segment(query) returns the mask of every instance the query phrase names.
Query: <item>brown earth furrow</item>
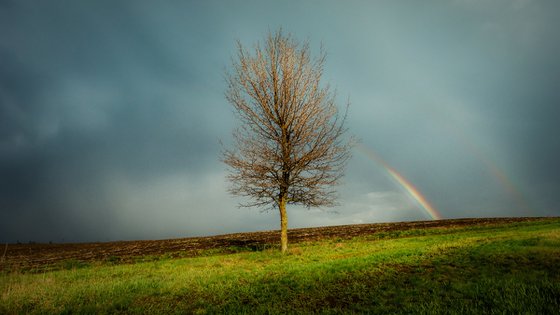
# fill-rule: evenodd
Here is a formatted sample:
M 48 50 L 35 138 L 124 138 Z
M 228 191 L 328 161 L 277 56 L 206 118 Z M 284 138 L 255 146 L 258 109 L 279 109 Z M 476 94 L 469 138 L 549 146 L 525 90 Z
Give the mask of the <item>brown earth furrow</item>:
M 212 236 L 162 240 L 120 241 L 115 242 L 95 243 L 30 244 L 9 244 L 4 257 L 0 263 L 0 271 L 34 270 L 39 271 L 53 269 L 64 263 L 90 263 L 98 261 L 129 262 L 162 255 L 167 255 L 171 257 L 190 257 L 199 255 L 201 251 L 212 249 L 234 252 L 239 249 L 258 250 L 275 246 L 279 243 L 279 231 L 260 231 L 262 232 L 240 233 Z M 474 219 L 453 219 L 449 220 L 383 223 L 351 225 L 293 229 L 289 230 L 289 239 L 292 244 L 333 238 L 338 239 L 349 239 L 354 237 L 370 235 L 383 232 L 427 228 L 449 228 L 476 225 L 480 226 L 496 224 L 538 220 L 543 220 L 547 218 L 476 218 Z

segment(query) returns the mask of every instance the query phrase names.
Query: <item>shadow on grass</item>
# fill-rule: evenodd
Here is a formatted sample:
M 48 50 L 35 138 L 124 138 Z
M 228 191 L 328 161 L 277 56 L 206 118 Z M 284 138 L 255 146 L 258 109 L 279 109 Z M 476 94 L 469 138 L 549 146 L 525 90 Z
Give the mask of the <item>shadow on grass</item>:
M 453 314 L 514 314 L 518 313 L 537 314 L 560 314 L 560 255 L 552 257 L 532 247 L 533 241 L 521 241 L 515 247 L 507 242 L 494 243 L 488 248 L 479 247 L 451 250 L 429 259 L 419 259 L 407 264 L 384 264 L 373 270 L 365 268 L 355 269 L 351 260 L 345 264 L 325 264 L 322 271 L 311 273 L 290 272 L 283 274 L 274 274 L 248 280 L 234 287 L 224 287 L 222 293 L 188 292 L 190 303 L 183 303 L 180 296 L 170 304 L 179 303 L 187 312 L 232 313 L 386 313 L 400 314 L 419 313 L 432 314 L 436 313 Z M 494 253 L 499 248 L 501 253 Z

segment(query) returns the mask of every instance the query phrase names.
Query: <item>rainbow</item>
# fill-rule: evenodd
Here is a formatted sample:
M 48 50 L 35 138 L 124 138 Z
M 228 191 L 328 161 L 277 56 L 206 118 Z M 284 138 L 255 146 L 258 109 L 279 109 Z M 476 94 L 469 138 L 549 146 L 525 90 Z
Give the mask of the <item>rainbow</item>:
M 445 124 L 444 127 L 449 132 L 455 136 L 455 137 L 467 151 L 481 162 L 485 166 L 489 173 L 502 187 L 510 196 L 512 201 L 514 201 L 522 210 L 532 212 L 533 207 L 525 197 L 521 191 L 500 167 L 485 154 L 482 149 L 473 142 L 467 135 L 451 125 Z
M 434 220 L 440 220 L 443 218 L 441 215 L 427 200 L 415 186 L 394 169 L 391 167 L 376 154 L 372 150 L 368 149 L 362 145 L 359 144 L 356 146 L 358 150 L 383 167 L 386 172 L 413 198 L 430 217 Z

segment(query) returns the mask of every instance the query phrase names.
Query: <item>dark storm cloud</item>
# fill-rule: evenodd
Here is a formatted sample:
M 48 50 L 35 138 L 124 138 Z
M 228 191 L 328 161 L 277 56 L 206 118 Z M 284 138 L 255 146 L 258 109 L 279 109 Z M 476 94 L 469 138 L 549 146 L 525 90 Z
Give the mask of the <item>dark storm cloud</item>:
M 46 3 L 17 2 L 2 7 L 0 26 L 3 40 L 0 46 L 0 191 L 2 214 L 1 222 L 2 237 L 25 239 L 90 239 L 110 231 L 116 207 L 107 186 L 116 175 L 131 181 L 142 182 L 176 173 L 200 174 L 217 160 L 218 135 L 211 125 L 224 116 L 211 107 L 216 98 L 199 97 L 215 86 L 205 85 L 207 78 L 197 78 L 196 61 L 186 63 L 161 43 L 156 24 L 146 24 L 141 13 L 124 3 L 102 2 L 80 3 L 55 1 Z M 186 49 L 182 57 L 188 59 L 197 55 Z M 221 86 L 222 81 L 210 82 Z M 222 80 L 219 71 L 215 78 Z
M 380 2 L 370 3 L 327 1 L 323 3 L 258 1 L 241 2 L 131 1 L 0 1 L 0 241 L 58 241 L 157 238 L 276 228 L 276 214 L 234 209 L 237 201 L 227 196 L 223 165 L 219 161 L 219 138 L 227 143 L 234 121 L 224 97 L 223 69 L 228 66 L 237 38 L 249 47 L 279 25 L 299 38 L 309 38 L 314 48 L 322 41 L 328 52 L 324 78 L 337 88 L 342 99 L 349 95 L 352 103 L 348 127 L 363 143 L 414 184 L 445 217 L 516 215 L 559 215 L 560 189 L 558 124 L 560 97 L 556 86 L 560 79 L 560 45 L 557 1 L 501 1 L 455 0 L 444 4 L 433 2 Z M 427 215 L 375 162 L 356 152 L 341 188 L 341 205 L 335 212 L 309 212 L 293 207 L 293 226 L 424 219 Z

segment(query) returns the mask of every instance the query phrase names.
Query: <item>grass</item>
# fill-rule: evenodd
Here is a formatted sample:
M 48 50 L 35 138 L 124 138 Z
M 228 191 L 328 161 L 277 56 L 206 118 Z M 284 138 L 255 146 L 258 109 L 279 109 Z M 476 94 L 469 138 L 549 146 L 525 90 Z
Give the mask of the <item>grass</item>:
M 210 251 L 205 255 L 193 258 L 162 258 L 121 265 L 116 260 L 87 265 L 69 262 L 66 269 L 42 273 L 5 273 L 0 275 L 0 314 L 88 313 L 196 313 L 242 313 L 273 314 L 296 313 L 368 313 L 523 314 L 560 314 L 560 218 L 532 222 L 457 228 L 422 229 L 390 232 L 347 240 L 335 239 L 304 243 L 292 247 L 289 254 L 283 256 L 275 249 L 254 251 L 236 248 L 237 253 L 231 254 Z

